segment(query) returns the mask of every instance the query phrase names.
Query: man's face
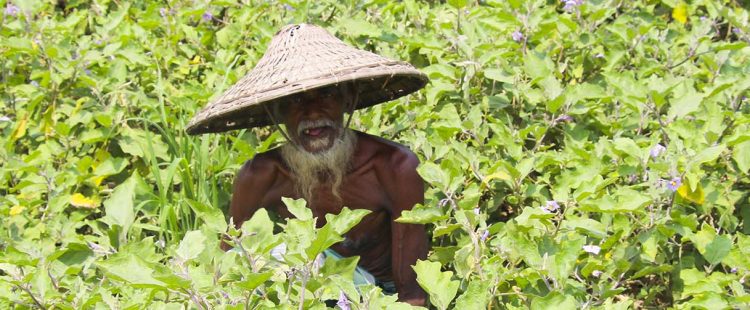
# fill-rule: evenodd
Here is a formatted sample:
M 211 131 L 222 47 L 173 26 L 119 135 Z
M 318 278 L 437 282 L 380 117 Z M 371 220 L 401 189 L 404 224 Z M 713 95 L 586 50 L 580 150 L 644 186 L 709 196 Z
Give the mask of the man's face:
M 280 111 L 291 139 L 309 153 L 315 153 L 329 149 L 341 134 L 343 129 L 343 123 L 344 101 L 338 88 L 325 88 L 327 89 L 309 91 L 301 95 L 299 99 L 282 104 Z

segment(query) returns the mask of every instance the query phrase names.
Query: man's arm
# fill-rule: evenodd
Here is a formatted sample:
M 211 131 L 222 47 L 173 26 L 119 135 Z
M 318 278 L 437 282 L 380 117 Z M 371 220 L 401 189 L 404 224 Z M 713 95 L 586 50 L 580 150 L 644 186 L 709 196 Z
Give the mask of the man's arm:
M 426 294 L 416 281 L 416 274 L 412 267 L 418 259 L 425 259 L 428 251 L 428 242 L 424 225 L 406 224 L 395 222 L 403 210 L 410 210 L 418 203 L 423 203 L 424 197 L 424 183 L 416 170 L 419 162 L 416 156 L 411 151 L 404 149 L 394 154 L 391 163 L 393 174 L 390 179 L 385 181 L 390 185 L 390 196 L 393 202 L 392 217 L 392 264 L 393 276 L 400 301 L 404 301 L 414 305 L 424 305 L 426 301 Z
M 274 166 L 271 161 L 258 155 L 253 159 L 246 162 L 238 172 L 234 182 L 231 203 L 230 202 L 229 214 L 233 221 L 234 225 L 238 228 L 256 212 L 261 206 L 264 197 L 273 184 L 274 180 Z M 222 242 L 221 246 L 223 250 L 228 251 L 231 247 L 228 243 Z

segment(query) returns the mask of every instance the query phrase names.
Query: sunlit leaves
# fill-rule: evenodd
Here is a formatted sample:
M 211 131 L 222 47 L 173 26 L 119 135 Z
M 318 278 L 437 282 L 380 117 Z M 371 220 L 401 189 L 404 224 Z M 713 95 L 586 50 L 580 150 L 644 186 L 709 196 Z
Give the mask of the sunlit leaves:
M 324 228 L 303 201 L 286 201 L 294 218 L 285 221 L 262 209 L 223 239 L 235 248 L 225 255 L 216 245 L 228 226 L 224 215 L 231 196 L 233 175 L 244 161 L 281 143 L 282 135 L 268 128 L 192 138 L 181 129 L 198 108 L 250 70 L 280 25 L 299 21 L 319 24 L 357 47 L 414 64 L 431 79 L 424 90 L 398 100 L 358 111 L 353 120 L 355 128 L 409 146 L 421 160 L 419 174 L 426 182 L 426 202 L 402 213 L 398 222 L 424 224 L 432 239 L 430 258 L 443 264 L 432 268 L 431 289 L 458 288 L 432 300 L 432 307 L 463 308 L 531 308 L 599 307 L 608 308 L 742 308 L 749 300 L 743 283 L 750 269 L 746 199 L 750 154 L 748 141 L 747 10 L 733 2 L 637 1 L 469 1 L 423 2 L 259 2 L 251 6 L 223 0 L 205 3 L 138 1 L 94 8 L 86 3 L 10 1 L 0 31 L 0 52 L 5 59 L 0 88 L 0 129 L 6 138 L 0 153 L 0 233 L 7 237 L 0 245 L 0 308 L 18 300 L 21 306 L 34 304 L 30 294 L 10 283 L 25 284 L 45 305 L 71 308 L 212 308 L 230 305 L 272 308 L 297 304 L 301 292 L 306 292 L 303 308 L 321 307 L 323 298 L 337 299 L 343 290 L 354 307 L 408 308 L 372 286 L 359 292 L 349 278 L 357 259 L 328 260 L 320 270 L 308 269 L 319 254 L 365 217 L 368 211 L 343 209 L 338 216 L 326 215 Z M 271 256 L 270 250 L 283 242 L 288 252 Z M 310 275 L 306 291 L 300 288 L 305 273 Z
M 453 273 L 449 271 L 441 272 L 441 264 L 437 262 L 423 261 L 419 260 L 414 267 L 413 267 L 417 275 L 417 280 L 422 288 L 430 295 L 431 302 L 439 309 L 446 309 L 457 293 L 459 282 L 451 279 Z
M 200 231 L 191 231 L 186 233 L 183 239 L 180 243 L 176 253 L 179 257 L 185 260 L 195 259 L 205 248 L 206 236 Z

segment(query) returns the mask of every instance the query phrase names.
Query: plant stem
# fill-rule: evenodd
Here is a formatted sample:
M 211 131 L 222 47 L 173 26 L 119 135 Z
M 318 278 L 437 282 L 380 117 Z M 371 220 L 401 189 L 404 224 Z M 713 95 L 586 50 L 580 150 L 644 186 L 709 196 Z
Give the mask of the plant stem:
M 300 298 L 298 308 L 299 310 L 303 310 L 304 308 L 304 301 L 306 289 L 307 282 L 310 275 L 310 271 L 311 267 L 309 266 L 309 262 L 307 266 L 306 264 L 303 271 L 302 279 L 302 283 L 301 287 Z

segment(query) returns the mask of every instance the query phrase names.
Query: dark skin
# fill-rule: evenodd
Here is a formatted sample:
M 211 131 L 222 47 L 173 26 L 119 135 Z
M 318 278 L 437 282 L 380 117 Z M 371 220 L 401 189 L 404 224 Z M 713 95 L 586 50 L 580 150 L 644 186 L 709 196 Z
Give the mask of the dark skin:
M 313 199 L 307 203 L 317 220 L 317 227 L 325 226 L 325 213 L 338 214 L 344 206 L 354 209 L 364 209 L 372 211 L 360 223 L 345 234 L 345 240 L 332 246 L 333 250 L 346 257 L 360 256 L 359 265 L 381 281 L 394 281 L 400 301 L 416 305 L 425 305 L 426 294 L 417 283 L 416 274 L 411 267 L 419 259 L 425 259 L 428 251 L 428 239 L 423 225 L 405 224 L 395 222 L 403 210 L 411 210 L 415 204 L 423 202 L 424 184 L 416 169 L 419 163 L 417 157 L 404 146 L 387 140 L 356 131 L 357 142 L 355 150 L 340 190 L 341 202 L 333 195 L 330 184 L 324 181 L 316 188 Z M 282 159 L 278 148 L 257 155 L 243 165 L 236 177 L 230 209 L 230 215 L 238 227 L 260 208 L 266 208 L 286 218 L 293 217 L 281 201 L 281 197 L 301 198 L 294 190 L 294 177 Z M 340 96 L 331 96 L 317 92 L 312 92 L 300 101 L 281 106 L 282 117 L 291 140 L 308 152 L 315 153 L 329 148 L 342 129 L 344 105 Z M 314 121 L 319 119 L 331 119 L 337 126 L 321 128 L 313 131 L 313 136 L 297 131 L 301 121 Z M 322 139 L 330 142 L 320 146 L 324 143 L 310 144 L 313 139 Z

